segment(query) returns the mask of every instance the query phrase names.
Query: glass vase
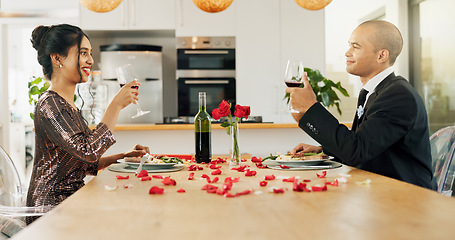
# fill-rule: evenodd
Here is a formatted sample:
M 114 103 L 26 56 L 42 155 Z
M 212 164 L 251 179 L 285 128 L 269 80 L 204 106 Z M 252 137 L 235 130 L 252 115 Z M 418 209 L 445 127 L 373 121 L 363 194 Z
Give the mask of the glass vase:
M 230 166 L 231 168 L 240 166 L 241 158 L 239 148 L 239 144 L 238 140 L 239 136 L 238 122 L 237 121 L 233 121 L 232 125 L 230 128 L 230 135 L 231 139 L 230 150 L 230 159 L 229 157 Z

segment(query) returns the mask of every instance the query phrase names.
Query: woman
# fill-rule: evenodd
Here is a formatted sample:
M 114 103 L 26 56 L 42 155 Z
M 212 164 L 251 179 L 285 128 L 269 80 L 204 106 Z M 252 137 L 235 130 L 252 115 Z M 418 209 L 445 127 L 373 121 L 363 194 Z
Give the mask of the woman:
M 50 89 L 42 94 L 36 105 L 34 116 L 34 121 L 36 140 L 34 164 L 27 199 L 27 206 L 55 206 L 82 187 L 84 183 L 84 177 L 88 174 L 96 174 L 98 170 L 106 167 L 120 159 L 126 157 L 140 156 L 148 152 L 148 148 L 138 145 L 130 152 L 102 157 L 106 150 L 116 142 L 112 134 L 120 111 L 128 105 L 137 101 L 138 90 L 130 87 L 141 83 L 134 81 L 125 85 L 113 99 L 107 108 L 103 118 L 93 131 L 89 129 L 74 101 L 74 94 L 77 83 L 86 82 L 90 74 L 90 70 L 93 63 L 91 44 L 87 36 L 80 28 L 65 24 L 50 26 L 39 26 L 33 30 L 31 42 L 38 53 L 38 61 L 42 67 L 45 77 L 52 82 Z M 35 219 L 30 218 L 26 220 L 29 223 Z

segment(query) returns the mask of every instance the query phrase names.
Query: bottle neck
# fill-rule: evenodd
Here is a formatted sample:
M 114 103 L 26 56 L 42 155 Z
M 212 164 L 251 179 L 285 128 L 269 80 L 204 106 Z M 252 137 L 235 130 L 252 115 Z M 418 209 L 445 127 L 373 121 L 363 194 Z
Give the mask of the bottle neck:
M 204 95 L 199 95 L 199 110 L 204 110 L 205 112 L 206 108 L 206 96 Z

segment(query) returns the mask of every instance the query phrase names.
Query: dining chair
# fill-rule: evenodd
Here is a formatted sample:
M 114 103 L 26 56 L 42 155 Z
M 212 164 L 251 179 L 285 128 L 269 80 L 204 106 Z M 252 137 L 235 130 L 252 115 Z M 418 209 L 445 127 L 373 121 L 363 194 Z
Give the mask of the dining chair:
M 42 216 L 52 208 L 48 206 L 38 207 L 26 207 L 25 203 L 26 197 L 26 188 L 23 187 L 17 170 L 12 160 L 5 150 L 0 145 L 0 233 L 0 239 L 10 237 L 25 227 L 25 217 L 30 216 Z
M 434 176 L 438 184 L 438 192 L 448 196 L 452 196 L 453 190 L 452 190 L 455 174 L 455 161 L 454 157 L 455 151 L 455 126 L 450 126 L 441 129 L 434 133 L 430 138 L 431 151 L 432 161 L 432 165 L 434 172 Z

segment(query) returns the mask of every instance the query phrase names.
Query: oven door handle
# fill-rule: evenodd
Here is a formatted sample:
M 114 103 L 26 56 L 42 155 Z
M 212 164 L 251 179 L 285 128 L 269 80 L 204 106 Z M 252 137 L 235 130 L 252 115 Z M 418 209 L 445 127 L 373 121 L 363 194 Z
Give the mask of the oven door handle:
M 229 84 L 229 80 L 185 80 L 184 84 Z
M 225 50 L 185 50 L 184 53 L 187 54 L 201 54 L 199 55 L 208 54 L 222 54 L 226 55 L 229 54 L 229 51 Z

